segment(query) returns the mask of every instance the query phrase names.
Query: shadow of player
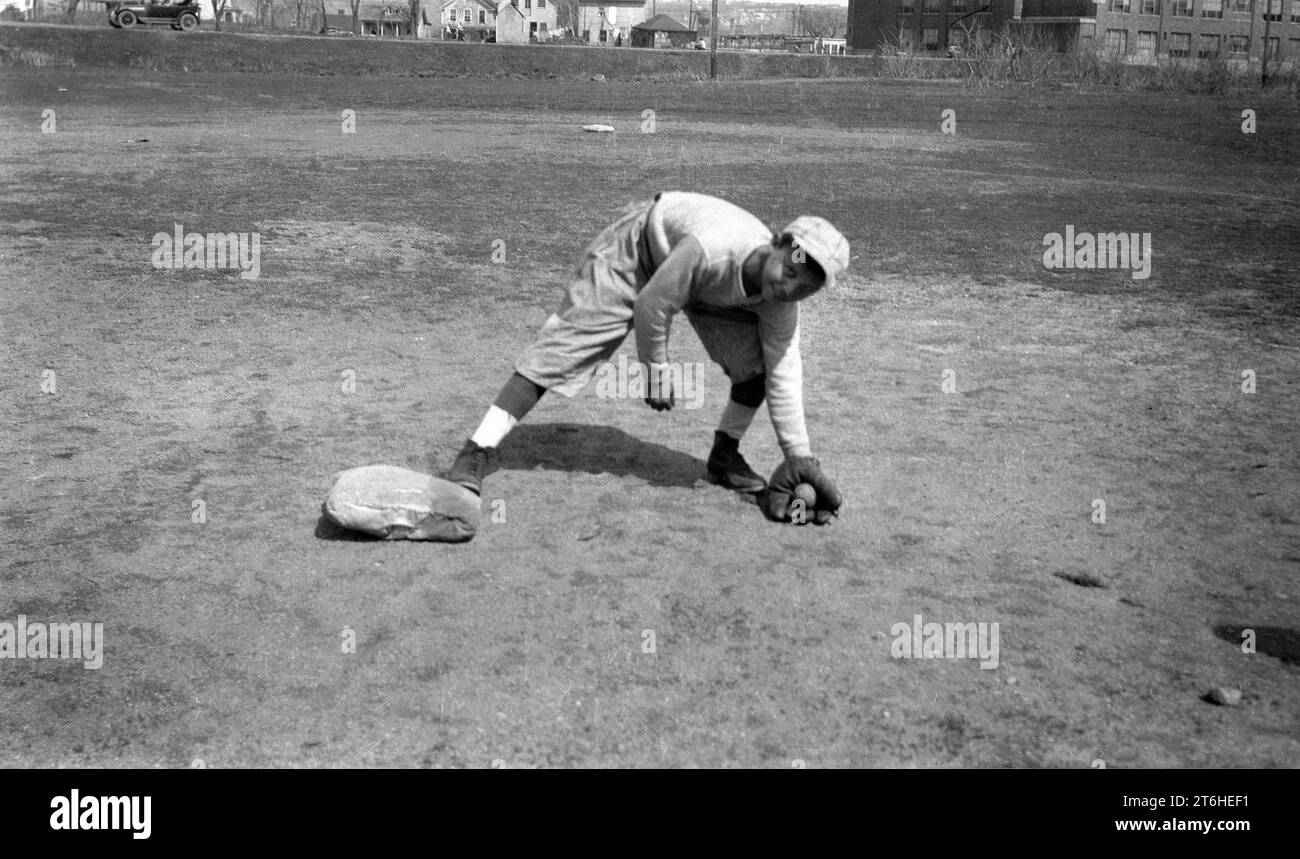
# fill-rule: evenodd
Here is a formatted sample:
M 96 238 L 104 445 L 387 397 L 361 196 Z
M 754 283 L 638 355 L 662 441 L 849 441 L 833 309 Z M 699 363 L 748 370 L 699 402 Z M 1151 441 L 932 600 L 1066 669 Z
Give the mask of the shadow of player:
M 613 427 L 575 424 L 524 423 L 516 427 L 501 446 L 501 465 L 502 469 L 521 470 L 540 468 L 591 474 L 607 474 L 636 477 L 656 486 L 693 488 L 705 478 L 705 464 L 703 460 L 658 444 L 646 442 Z
M 1243 633 L 1249 630 L 1253 631 L 1256 652 L 1271 656 L 1291 665 L 1300 665 L 1300 630 L 1283 627 L 1229 624 L 1220 624 L 1214 628 L 1214 635 L 1239 647 L 1246 638 Z

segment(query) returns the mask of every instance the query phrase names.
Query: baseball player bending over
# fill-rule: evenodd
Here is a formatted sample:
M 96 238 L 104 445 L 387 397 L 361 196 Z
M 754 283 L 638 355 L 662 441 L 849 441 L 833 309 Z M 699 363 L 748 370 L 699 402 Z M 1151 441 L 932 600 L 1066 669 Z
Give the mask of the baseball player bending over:
M 831 285 L 849 263 L 849 243 L 835 227 L 820 217 L 800 216 L 775 235 L 755 216 L 722 199 L 688 192 L 664 192 L 649 200 L 631 204 L 587 248 L 558 311 L 548 318 L 535 342 L 517 359 L 514 372 L 443 477 L 481 495 L 482 478 L 498 469 L 497 448 L 548 389 L 572 398 L 587 384 L 600 364 L 610 359 L 630 331 L 635 330 L 639 360 L 650 370 L 647 404 L 659 412 L 673 407 L 667 343 L 673 315 L 684 312 L 710 356 L 724 371 L 732 384 L 707 463 L 709 480 L 733 490 L 757 494 L 768 517 L 785 521 L 796 484 L 810 483 L 818 495 L 809 519 L 826 525 L 841 505 L 841 495 L 813 457 L 804 418 L 798 302 Z M 765 398 L 785 460 L 767 484 L 746 462 L 737 447 Z

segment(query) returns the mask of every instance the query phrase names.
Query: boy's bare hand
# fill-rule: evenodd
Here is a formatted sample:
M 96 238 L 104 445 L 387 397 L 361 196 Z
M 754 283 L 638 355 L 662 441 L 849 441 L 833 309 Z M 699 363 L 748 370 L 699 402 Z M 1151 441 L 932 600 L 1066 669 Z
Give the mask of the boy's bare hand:
M 670 389 L 667 397 L 654 397 L 646 396 L 645 401 L 649 406 L 657 411 L 665 411 L 673 409 L 674 400 Z
M 648 368 L 650 376 L 649 393 L 645 400 L 648 405 L 657 411 L 663 411 L 672 410 L 674 403 L 673 388 L 667 364 L 649 364 Z

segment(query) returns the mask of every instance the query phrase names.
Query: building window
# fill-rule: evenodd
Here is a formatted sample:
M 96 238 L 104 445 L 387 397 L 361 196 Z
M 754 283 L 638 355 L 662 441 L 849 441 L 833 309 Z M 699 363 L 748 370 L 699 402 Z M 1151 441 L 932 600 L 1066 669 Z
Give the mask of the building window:
M 1186 57 L 1190 56 L 1191 42 L 1191 34 L 1187 33 L 1173 33 L 1169 35 L 1169 57 Z
M 463 15 L 463 21 L 466 23 L 470 23 L 472 19 L 471 16 L 471 10 L 465 9 Z
M 546 0 L 538 0 L 538 9 L 542 9 L 546 8 Z
M 1200 38 L 1199 51 L 1198 56 L 1203 59 L 1217 57 L 1219 52 L 1220 42 L 1220 36 L 1216 34 L 1202 34 Z
M 607 42 L 608 31 L 602 28 L 599 32 L 598 39 L 599 43 L 603 44 Z
M 1107 29 L 1105 36 L 1105 49 L 1110 53 L 1120 55 L 1127 53 L 1127 30 Z
M 1171 14 L 1174 17 L 1192 17 L 1193 13 L 1193 4 L 1192 0 L 1173 0 Z
M 939 46 L 938 28 L 923 28 L 923 50 L 937 50 Z
M 590 29 L 583 29 L 581 38 L 583 42 L 590 42 Z
M 1300 0 L 1292 0 L 1290 18 L 1291 23 L 1300 23 Z
M 1156 33 L 1153 31 L 1138 31 L 1136 41 L 1136 51 L 1137 55 L 1148 59 L 1154 57 L 1156 52 Z
M 1249 50 L 1249 37 L 1241 35 L 1230 35 L 1229 53 L 1234 55 L 1247 54 Z
M 1201 9 L 1201 18 L 1222 18 L 1223 14 L 1223 0 L 1202 0 Z
M 479 10 L 479 24 L 486 24 L 486 14 L 485 10 Z
M 1269 21 L 1278 22 L 1282 21 L 1282 0 L 1268 0 L 1267 9 L 1264 15 L 1264 19 Z
M 1141 0 L 1140 10 L 1140 14 L 1147 15 L 1159 15 L 1158 0 Z
M 936 12 L 940 11 L 940 5 L 939 0 L 924 0 L 924 12 Z
M 899 10 L 900 14 L 910 14 L 914 11 L 913 0 L 902 0 Z
M 1230 0 L 1229 10 L 1235 13 L 1249 13 L 1253 0 Z
M 1130 0 L 1109 0 L 1109 11 L 1121 13 L 1129 13 L 1131 9 Z
M 1278 57 L 1279 44 L 1280 40 L 1279 37 L 1270 37 L 1266 40 L 1265 51 L 1265 55 L 1266 59 L 1274 60 Z
M 949 11 L 953 13 L 965 13 L 967 10 L 966 0 L 951 0 Z

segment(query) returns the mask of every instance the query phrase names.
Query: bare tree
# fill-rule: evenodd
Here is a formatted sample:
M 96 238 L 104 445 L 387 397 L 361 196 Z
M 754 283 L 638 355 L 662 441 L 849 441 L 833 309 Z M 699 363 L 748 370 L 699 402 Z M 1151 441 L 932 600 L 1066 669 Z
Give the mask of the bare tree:
M 359 19 L 359 9 L 361 0 L 350 0 L 352 17 L 352 32 L 355 34 L 359 34 L 359 27 L 358 23 Z
M 795 20 L 797 28 L 807 35 L 815 37 L 837 37 L 847 25 L 847 14 L 844 8 L 840 7 L 814 6 L 797 6 L 795 12 Z
M 419 21 L 421 13 L 421 0 L 408 0 L 408 10 L 410 33 L 410 38 L 414 39 L 418 38 L 418 33 Z
M 257 24 L 259 30 L 265 30 L 267 25 L 273 20 L 273 8 L 275 0 L 255 0 L 255 12 Z
M 565 28 L 571 33 L 576 33 L 579 22 L 579 11 L 578 0 L 553 0 L 557 15 L 556 26 Z
M 65 23 L 71 23 L 74 21 L 76 10 L 80 0 L 68 0 L 67 7 L 65 13 Z
M 210 0 L 213 11 L 214 21 L 214 26 L 217 31 L 221 31 L 221 23 L 222 15 L 228 6 L 229 0 Z

